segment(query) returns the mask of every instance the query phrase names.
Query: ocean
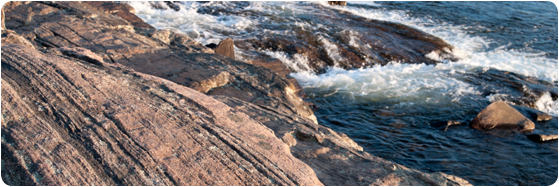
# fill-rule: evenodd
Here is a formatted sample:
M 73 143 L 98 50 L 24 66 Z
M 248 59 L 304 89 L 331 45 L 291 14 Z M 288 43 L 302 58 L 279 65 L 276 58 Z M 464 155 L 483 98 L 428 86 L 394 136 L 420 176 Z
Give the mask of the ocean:
M 558 175 L 558 141 L 539 143 L 531 141 L 521 132 L 486 132 L 473 129 L 466 124 L 492 101 L 503 100 L 521 111 L 542 111 L 554 116 L 550 122 L 536 122 L 534 133 L 558 134 L 558 105 L 557 101 L 558 83 L 558 17 L 556 4 L 549 2 L 348 2 L 347 6 L 331 6 L 324 2 L 179 2 L 180 11 L 155 9 L 149 2 L 129 2 L 144 21 L 159 29 L 168 29 L 183 33 L 204 44 L 216 43 L 229 37 L 235 40 L 236 60 L 249 61 L 256 58 L 278 58 L 291 70 L 290 76 L 298 80 L 306 94 L 304 99 L 318 106 L 316 114 L 319 123 L 346 134 L 370 153 L 408 167 L 427 172 L 443 172 L 461 177 L 476 185 L 550 185 L 556 182 Z M 420 55 L 426 58 L 425 63 L 417 60 L 413 45 L 402 44 L 406 40 L 383 35 L 384 27 L 368 28 L 370 19 L 401 24 L 440 38 L 454 47 L 449 51 L 451 58 L 435 51 Z M 438 125 L 450 120 L 463 122 L 444 130 Z M 358 67 L 347 66 L 356 63 Z M 317 61 L 325 62 L 317 65 Z

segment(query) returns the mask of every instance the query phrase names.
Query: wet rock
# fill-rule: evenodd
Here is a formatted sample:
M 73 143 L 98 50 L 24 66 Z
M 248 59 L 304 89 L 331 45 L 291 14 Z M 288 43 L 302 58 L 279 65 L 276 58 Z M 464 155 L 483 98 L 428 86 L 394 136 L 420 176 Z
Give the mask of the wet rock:
M 291 83 L 295 86 L 297 95 L 303 97 L 305 94 L 302 87 L 295 78 L 289 76 L 290 71 L 284 63 L 278 59 L 260 59 L 256 60 L 248 61 L 247 63 L 259 66 L 264 67 L 285 78 Z
M 381 185 L 384 186 L 409 185 L 471 185 L 469 182 L 458 177 L 438 172 L 432 173 L 424 173 L 386 160 L 369 154 L 363 151 L 363 148 L 349 138 L 345 134 L 336 132 L 331 129 L 315 123 L 308 119 L 304 118 L 294 118 L 293 112 L 280 111 L 267 106 L 257 105 L 229 97 L 221 96 L 214 96 L 214 98 L 237 110 L 241 111 L 272 130 L 277 138 L 282 139 L 285 144 L 290 148 L 292 155 L 309 165 L 315 172 L 317 176 L 324 185 L 333 186 Z
M 234 47 L 234 43 L 232 39 L 230 38 L 226 38 L 228 39 L 225 39 L 218 44 L 215 49 L 214 48 L 216 54 L 219 54 L 227 56 L 233 59 L 235 59 Z
M 538 123 L 540 121 L 548 121 L 552 119 L 552 116 L 546 113 L 545 113 L 541 112 L 543 113 L 537 113 L 537 119 Z
M 447 131 L 450 126 L 460 125 L 464 124 L 463 122 L 452 120 L 447 120 L 449 121 L 436 122 L 431 125 L 445 132 Z
M 533 108 L 537 108 L 536 103 L 545 95 L 549 94 L 551 100 L 556 101 L 557 99 L 557 93 L 558 89 L 557 86 L 549 82 L 541 80 L 535 77 L 524 76 L 519 74 L 495 69 L 486 69 L 480 68 L 468 73 L 461 74 L 461 73 L 456 74 L 455 78 L 477 86 L 482 89 L 483 96 L 490 98 L 490 100 L 495 101 L 501 100 L 518 105 Z
M 347 5 L 347 2 L 345 1 L 328 1 L 328 4 L 332 5 L 345 6 Z
M 311 168 L 291 155 L 288 147 L 267 128 L 242 112 L 199 92 L 158 77 L 140 73 L 119 64 L 104 63 L 100 66 L 35 50 L 18 45 L 7 44 L 2 46 L 1 94 L 2 120 L 2 180 L 8 184 L 43 185 L 177 185 L 181 186 L 198 185 L 322 185 Z
M 370 67 L 376 65 L 385 65 L 391 62 L 418 64 L 435 64 L 444 61 L 454 61 L 459 60 L 452 55 L 452 46 L 441 39 L 423 32 L 401 24 L 365 18 L 343 11 L 317 5 L 316 8 L 327 13 L 319 15 L 314 19 L 324 20 L 331 25 L 331 29 L 316 31 L 300 28 L 292 28 L 293 36 L 275 35 L 258 36 L 248 39 L 239 39 L 235 40 L 236 47 L 261 58 L 270 58 L 269 54 L 255 54 L 251 51 L 267 50 L 272 52 L 285 53 L 288 58 L 295 59 L 306 59 L 308 67 L 287 67 L 293 72 L 299 69 L 312 71 L 320 73 L 324 72 L 327 67 L 335 66 L 347 69 Z M 229 15 L 238 13 L 229 11 Z M 247 12 L 239 12 L 240 15 Z M 435 60 L 432 56 L 438 56 Z
M 470 123 L 470 127 L 480 130 L 503 129 L 510 129 L 522 131 L 531 131 L 535 129 L 535 124 L 531 120 L 527 118 L 519 112 L 502 101 L 498 101 L 491 104 L 481 111 Z
M 558 135 L 552 135 L 536 134 L 530 134 L 526 136 L 531 140 L 537 142 L 544 142 L 549 141 L 556 140 L 558 139 Z

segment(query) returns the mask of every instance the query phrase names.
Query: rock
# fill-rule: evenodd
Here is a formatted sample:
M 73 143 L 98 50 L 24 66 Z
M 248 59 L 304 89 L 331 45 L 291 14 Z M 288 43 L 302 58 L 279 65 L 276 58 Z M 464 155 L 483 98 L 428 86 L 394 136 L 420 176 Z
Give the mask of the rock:
M 288 147 L 267 128 L 242 112 L 199 92 L 161 78 L 136 72 L 119 64 L 105 64 L 98 66 L 46 53 L 18 45 L 8 44 L 2 46 L 1 94 L 2 120 L 2 179 L 6 184 L 41 185 L 167 185 L 189 186 L 194 185 L 313 185 L 322 185 L 311 168 L 291 155 Z
M 551 135 L 535 134 L 530 134 L 526 136 L 531 140 L 537 142 L 544 142 L 549 141 L 556 140 L 558 139 L 558 135 Z
M 215 53 L 227 56 L 233 59 L 235 59 L 234 48 L 234 43 L 232 39 L 231 38 L 227 38 L 219 43 L 216 47 L 215 49 Z
M 12 44 L 2 45 L 2 178 L 5 183 L 15 185 L 272 185 L 429 185 L 469 185 L 464 179 L 440 173 L 423 173 L 368 154 L 350 138 L 318 124 L 310 106 L 297 95 L 297 88 L 288 78 L 262 66 L 241 62 L 225 56 L 207 53 L 210 49 L 180 34 L 162 30 L 145 32 L 114 12 L 99 10 L 87 3 L 73 2 L 10 2 L 10 8 L 5 10 L 6 26 L 30 42 L 39 51 Z M 97 55 L 96 65 L 72 55 L 72 51 Z M 36 13 L 28 26 L 22 24 L 28 16 L 29 8 Z
M 340 29 L 314 31 L 307 29 L 293 29 L 294 36 L 274 35 L 257 35 L 248 39 L 235 39 L 235 46 L 239 49 L 245 51 L 266 51 L 284 53 L 288 58 L 307 60 L 307 64 L 296 67 L 288 67 L 292 73 L 299 69 L 321 73 L 325 72 L 328 67 L 335 66 L 346 69 L 364 68 L 379 65 L 385 65 L 391 62 L 395 62 L 415 64 L 437 64 L 443 60 L 454 61 L 459 60 L 452 55 L 453 46 L 441 39 L 416 29 L 401 24 L 365 18 L 354 15 L 348 12 L 317 5 L 317 9 L 326 13 L 317 16 L 313 19 L 323 20 L 333 27 Z M 269 54 L 254 54 L 258 58 L 269 58 Z M 431 58 L 434 54 L 438 59 Z
M 449 127 L 454 125 L 458 125 L 465 124 L 462 122 L 453 120 L 450 120 L 446 121 L 434 123 L 431 125 L 445 132 L 447 131 Z
M 156 30 L 154 27 L 146 23 L 140 18 L 135 15 L 135 9 L 131 6 L 127 4 L 121 3 L 116 3 L 108 1 L 85 1 L 81 3 L 92 5 L 90 6 L 95 7 L 100 10 L 105 12 L 119 17 L 127 21 L 136 28 L 139 29 L 139 28 L 151 30 Z
M 164 1 L 167 5 L 168 7 L 176 11 L 179 11 L 180 9 L 180 7 L 173 2 L 171 1 Z
M 531 131 L 535 128 L 535 124 L 529 119 L 524 116 L 519 112 L 502 101 L 498 101 L 491 104 L 481 111 L 470 123 L 470 127 L 480 130 L 503 129 L 512 129 L 522 131 Z
M 462 81 L 463 81 L 481 88 L 480 92 L 482 92 L 484 97 L 487 97 L 494 101 L 502 100 L 508 103 L 512 103 L 516 106 L 523 106 L 531 108 L 538 108 L 536 103 L 544 97 L 549 94 L 552 100 L 557 100 L 557 94 L 558 90 L 557 86 L 550 82 L 540 80 L 535 77 L 525 76 L 520 74 L 494 69 L 477 68 L 472 70 L 472 72 L 463 74 L 457 77 Z M 499 90 L 497 95 L 495 90 Z M 527 115 L 526 117 L 532 118 Z
M 58 48 L 61 52 L 64 55 L 77 58 L 93 64 L 102 64 L 103 60 L 103 58 L 87 49 L 79 47 L 70 48 L 68 47 L 61 47 L 63 48 Z
M 546 113 L 542 113 L 544 112 L 540 113 L 537 113 L 537 121 L 548 121 L 552 119 L 552 116 Z
M 34 2 L 16 7 L 25 10 L 27 6 L 34 7 L 41 13 L 41 8 L 48 8 L 52 15 L 50 20 L 38 21 L 36 25 L 30 26 L 26 29 L 19 28 L 14 30 L 24 36 L 35 37 L 33 44 L 36 48 L 82 47 L 89 50 L 102 57 L 105 62 L 119 63 L 140 72 L 161 77 L 210 95 L 225 95 L 235 97 L 246 101 L 274 107 L 286 111 L 294 111 L 303 117 L 316 121 L 313 111 L 297 94 L 300 89 L 297 85 L 265 68 L 256 68 L 252 65 L 225 57 L 213 54 L 210 49 L 184 35 L 165 30 L 158 30 L 147 36 L 138 33 L 125 27 L 133 27 L 129 23 L 105 12 L 98 11 L 88 4 L 84 5 L 76 2 L 58 2 L 49 6 Z M 97 18 L 78 18 L 74 15 L 84 15 L 86 14 L 98 14 Z M 229 42 L 233 48 L 231 39 L 222 42 L 222 46 Z M 49 9 L 56 5 L 58 7 L 67 7 L 64 9 Z M 62 14 L 62 10 L 71 9 L 73 11 Z M 15 14 L 12 10 L 7 10 L 6 14 Z M 118 20 L 104 20 L 109 18 Z
M 328 1 L 328 4 L 332 5 L 345 6 L 347 5 L 347 2 L 345 1 Z
M 11 30 L 2 30 L 1 41 L 2 45 L 9 44 L 16 44 L 31 48 L 34 48 L 34 46 L 25 38 Z
M 359 145 L 342 133 L 335 132 L 331 129 L 315 123 L 309 119 L 303 118 L 294 118 L 294 113 L 290 112 L 280 111 L 267 106 L 257 105 L 233 98 L 224 96 L 214 96 L 215 99 L 224 103 L 230 107 L 243 112 L 248 115 L 253 119 L 271 129 L 274 133 L 276 137 L 282 139 L 285 144 L 290 147 L 292 155 L 309 165 L 315 172 L 317 176 L 324 185 L 333 186 L 381 185 L 386 186 L 407 185 L 405 186 L 418 185 L 471 185 L 469 182 L 458 177 L 438 172 L 432 173 L 424 173 L 386 160 L 369 154 L 362 149 Z

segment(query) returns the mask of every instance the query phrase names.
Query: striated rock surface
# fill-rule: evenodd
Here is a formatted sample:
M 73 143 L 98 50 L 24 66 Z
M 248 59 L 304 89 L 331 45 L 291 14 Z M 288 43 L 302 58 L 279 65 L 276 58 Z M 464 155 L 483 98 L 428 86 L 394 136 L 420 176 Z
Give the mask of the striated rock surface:
M 9 2 L 3 8 L 7 31 L 21 36 L 18 42 L 2 42 L 2 178 L 5 183 L 16 185 L 304 185 L 470 185 L 466 180 L 441 173 L 425 173 L 370 155 L 347 136 L 317 124 L 312 109 L 297 94 L 298 88 L 281 68 L 255 62 L 245 63 L 221 55 L 182 34 L 145 27 L 117 13 L 134 11 L 125 7 L 103 1 L 98 10 L 95 2 Z
M 274 132 L 252 119 L 241 111 L 234 109 L 199 92 L 160 78 L 136 72 L 120 65 L 105 64 L 101 66 L 70 57 L 41 53 L 32 49 L 10 44 L 2 46 L 2 145 L 3 181 L 13 185 L 230 185 L 321 185 L 311 168 L 290 154 L 288 146 L 274 136 Z M 4 166 L 13 166 L 13 170 Z
M 535 124 L 531 120 L 527 118 L 515 109 L 511 107 L 503 101 L 498 101 L 491 104 L 484 109 L 470 122 L 470 127 L 481 130 L 502 129 L 510 129 L 522 131 L 530 131 L 535 129 Z
M 145 30 L 138 30 L 136 26 L 117 16 L 96 9 L 87 3 L 71 2 L 59 2 L 46 4 L 35 2 L 30 2 L 5 11 L 7 17 L 14 26 L 8 26 L 7 29 L 12 29 L 33 43 L 36 48 L 45 50 L 63 47 L 81 47 L 98 54 L 107 62 L 119 63 L 140 72 L 164 78 L 211 95 L 225 95 L 234 97 L 250 102 L 273 106 L 283 110 L 290 110 L 316 121 L 316 117 L 308 106 L 297 94 L 298 88 L 292 83 L 264 68 L 252 68 L 252 65 L 210 54 L 213 50 L 204 46 L 185 35 L 163 30 L 149 32 L 147 37 Z M 29 9 L 51 15 L 49 19 L 38 14 L 33 17 L 34 21 L 32 25 L 26 26 L 18 25 L 19 19 L 27 16 L 25 10 Z M 75 15 L 91 15 L 85 17 Z M 110 7 L 104 3 L 104 7 Z

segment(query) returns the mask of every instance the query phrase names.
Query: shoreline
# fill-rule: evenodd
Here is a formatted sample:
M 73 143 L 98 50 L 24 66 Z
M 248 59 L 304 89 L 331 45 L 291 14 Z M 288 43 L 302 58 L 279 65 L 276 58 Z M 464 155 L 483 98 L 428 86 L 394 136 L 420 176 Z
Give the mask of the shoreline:
M 3 23 L 2 46 L 2 131 L 3 173 L 2 177 L 7 184 L 42 185 L 153 185 L 157 184 L 174 185 L 438 185 L 470 185 L 466 180 L 442 173 L 424 173 L 369 154 L 344 134 L 318 124 L 311 108 L 298 94 L 297 84 L 269 69 L 215 54 L 208 48 L 184 35 L 164 30 L 156 30 L 134 15 L 130 6 L 108 2 L 99 5 L 80 2 L 30 3 L 12 2 L 5 5 L 2 12 L 7 16 Z M 167 125 L 184 124 L 202 134 L 209 142 L 193 137 L 182 142 L 164 138 L 193 136 L 193 132 L 174 131 Z M 215 181 L 200 176 L 212 176 L 212 172 L 223 174 L 224 181 Z M 194 147 L 205 150 L 191 156 L 188 151 Z M 209 164 L 195 166 L 189 165 L 196 162 Z M 55 142 L 49 140 L 50 136 L 58 137 Z M 39 75 L 58 81 L 51 82 Z M 188 180 L 197 175 L 198 180 Z M 219 159 L 229 160 L 220 164 Z M 19 84 L 26 81 L 28 87 Z M 4 166 L 13 166 L 16 171 Z M 107 83 L 104 79 L 116 81 Z M 59 157 L 63 153 L 69 157 Z M 36 128 L 23 128 L 31 125 Z

